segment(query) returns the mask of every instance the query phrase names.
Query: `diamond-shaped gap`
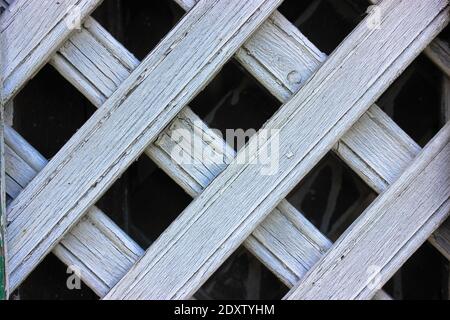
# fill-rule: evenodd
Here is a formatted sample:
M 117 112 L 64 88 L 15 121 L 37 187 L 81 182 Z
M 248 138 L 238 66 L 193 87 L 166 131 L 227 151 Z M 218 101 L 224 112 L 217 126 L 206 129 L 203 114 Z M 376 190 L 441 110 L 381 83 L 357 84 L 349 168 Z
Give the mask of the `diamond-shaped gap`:
M 315 45 L 325 53 L 330 54 L 364 18 L 370 3 L 365 0 L 309 0 L 300 2 L 293 0 L 285 0 L 278 10 L 292 23 Z
M 229 61 L 220 72 L 196 98 L 189 104 L 195 113 L 200 116 L 209 127 L 220 130 L 223 136 L 226 137 L 226 130 L 232 129 L 236 130 L 241 128 L 246 133 L 257 132 L 263 125 L 280 107 L 281 103 L 277 100 L 235 61 Z M 237 148 L 237 144 L 232 141 L 226 141 L 231 145 Z
M 431 138 L 439 131 L 441 125 L 440 120 L 440 105 L 441 101 L 442 73 L 429 58 L 423 54 L 418 57 L 388 89 L 384 93 L 380 98 L 377 103 L 407 134 L 421 146 L 426 145 Z
M 96 10 L 93 15 L 102 25 L 106 29 L 133 54 L 141 61 L 162 39 L 171 30 L 184 14 L 184 12 L 173 0 L 141 1 L 109 0 L 103 2 Z
M 240 247 L 235 251 L 195 294 L 196 298 L 202 300 L 279 300 L 288 292 L 288 288 L 268 269 L 244 247 Z
M 324 234 L 331 240 L 335 241 L 356 219 L 368 206 L 376 196 L 373 192 L 345 163 L 332 153 L 328 153 L 288 196 L 287 200 L 300 211 Z
M 449 261 L 436 250 L 431 244 L 427 242 L 420 247 L 406 262 L 398 272 L 386 284 L 384 288 L 395 300 L 445 300 L 449 298 L 448 294 L 450 270 L 449 269 Z

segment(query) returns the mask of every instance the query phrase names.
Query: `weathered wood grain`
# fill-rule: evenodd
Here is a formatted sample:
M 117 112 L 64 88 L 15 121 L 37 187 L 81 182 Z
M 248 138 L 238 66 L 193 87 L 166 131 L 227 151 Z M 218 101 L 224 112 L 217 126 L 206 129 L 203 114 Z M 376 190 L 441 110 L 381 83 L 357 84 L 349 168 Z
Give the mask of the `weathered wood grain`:
M 336 243 L 333 247 L 296 288 L 285 297 L 290 299 L 366 299 L 371 297 L 377 289 L 385 283 L 447 217 L 450 211 L 450 169 L 448 165 L 450 161 L 450 122 L 440 132 L 398 180 L 370 206 Z
M 326 58 L 303 35 L 278 13 L 274 13 L 258 30 L 236 55 L 239 61 L 260 81 L 283 102 L 298 89 L 299 83 L 288 81 L 288 74 L 297 73 L 304 83 Z M 87 18 L 80 33 L 75 34 L 52 60 L 52 64 L 74 85 L 97 106 L 101 105 L 106 99 L 139 63 L 133 56 L 98 24 L 91 18 Z M 333 149 L 345 161 L 378 192 L 382 191 L 399 176 L 420 150 L 419 146 L 411 139 L 389 118 L 374 104 L 369 110 L 341 140 Z M 160 146 L 158 142 L 146 149 L 146 153 L 191 196 L 195 196 L 203 190 L 216 175 L 224 169 L 232 158 L 229 148 L 220 148 L 222 142 L 218 142 L 218 148 L 225 152 L 224 163 L 216 164 L 212 161 L 207 165 L 202 163 L 200 158 L 194 165 L 177 164 L 169 157 L 171 149 L 177 147 L 177 142 L 170 139 L 170 129 L 157 140 L 166 142 Z M 288 285 L 293 285 L 311 264 L 304 262 L 309 260 L 302 257 L 303 252 L 294 256 L 298 261 L 293 271 L 283 261 L 293 256 L 286 249 L 276 250 L 270 245 L 281 243 L 287 248 L 296 248 L 300 244 L 289 244 L 296 239 L 302 239 L 301 232 L 296 236 L 290 232 L 290 219 L 284 219 L 275 235 L 284 233 L 290 242 L 266 241 L 267 246 L 253 241 L 246 242 L 250 250 Z M 187 109 L 181 118 L 182 122 L 191 123 L 191 127 L 180 124 L 182 128 L 188 131 L 195 127 L 206 137 L 213 137 L 199 119 Z M 210 150 L 209 141 L 203 141 L 203 136 L 192 132 L 203 144 L 200 150 Z M 272 61 L 280 60 L 280 56 L 283 63 L 273 65 Z M 180 127 L 176 122 L 170 127 Z M 287 229 L 283 230 L 284 222 Z M 100 62 L 93 65 L 93 61 Z
M 1 92 L 1 88 L 3 87 L 3 82 L 0 76 L 0 300 L 6 300 L 8 297 L 9 286 L 8 281 L 7 258 L 6 233 L 6 196 L 5 167 L 4 144 L 4 108 L 5 106 L 3 96 Z M 0 52 L 0 68 L 1 66 L 1 58 L 2 54 Z
M 206 127 L 204 123 L 187 107 L 152 145 L 146 149 L 146 154 L 191 195 L 195 197 L 224 169 L 234 157 L 234 151 Z M 83 30 L 72 37 L 69 44 L 65 45 L 52 61 L 53 65 L 72 83 L 96 105 L 100 106 L 111 92 L 115 91 L 121 77 L 126 78 L 127 70 L 131 70 L 140 63 L 118 43 L 97 23 L 92 19 L 87 19 Z M 274 211 L 269 219 L 260 226 L 244 244 L 251 251 L 288 286 L 294 285 L 319 258 L 331 243 L 297 211 L 286 203 Z M 215 159 L 222 159 L 218 164 L 214 159 L 202 158 L 194 159 L 193 164 L 176 163 L 170 156 L 172 150 L 177 147 L 183 148 L 178 141 L 172 139 L 172 132 L 178 128 L 189 132 L 191 137 L 197 137 L 201 145 L 198 152 L 193 152 L 194 156 L 215 154 Z M 302 75 L 306 80 L 310 75 L 311 71 L 307 70 Z M 91 61 L 101 61 L 96 67 Z M 103 92 L 103 94 L 93 94 L 91 93 Z M 263 32 L 261 27 L 257 33 Z M 73 43 L 84 44 L 75 46 Z M 98 89 L 95 83 L 100 83 Z M 309 60 L 305 58 L 297 61 Z
M 280 170 L 272 176 L 259 175 L 260 166 L 239 164 L 249 147 L 238 154 L 237 158 L 178 218 L 155 243 L 117 286 L 105 298 L 184 298 L 190 296 L 224 260 L 251 232 L 277 204 L 368 108 L 381 93 L 407 65 L 411 60 L 415 58 L 447 22 L 446 1 L 428 1 L 411 4 L 387 1 L 380 5 L 388 12 L 383 21 L 382 32 L 368 28 L 366 24 L 360 24 L 324 65 L 291 101 L 285 105 L 266 125 L 264 129 L 280 129 Z M 267 143 L 255 152 L 255 156 L 267 151 Z M 250 140 L 259 139 L 259 135 Z
M 2 55 L 1 74 L 4 80 L 3 93 L 5 102 L 10 100 L 23 86 L 48 60 L 65 41 L 74 30 L 77 20 L 81 21 L 86 17 L 100 4 L 102 0 L 67 0 L 63 1 L 45 0 L 18 0 L 12 3 L 9 7 L 0 17 L 0 45 L 3 50 Z
M 261 30 L 264 28 L 260 28 L 260 29 L 257 34 L 259 35 L 263 32 Z M 313 71 L 315 67 L 313 63 L 311 70 L 312 71 L 307 70 L 310 72 L 312 72 Z M 103 29 L 93 28 L 93 30 L 99 30 L 101 31 Z M 296 57 L 297 56 L 292 56 L 294 57 L 290 59 L 292 60 L 293 58 L 295 61 Z M 308 74 L 306 74 L 306 76 L 302 79 L 307 79 Z M 114 48 L 117 46 L 112 45 L 114 46 L 108 46 Z M 133 59 L 127 59 L 129 60 L 127 61 L 131 60 L 132 63 L 133 61 Z M 102 70 L 105 69 L 107 70 L 109 68 L 102 68 Z M 119 57 L 124 55 L 120 53 Z M 98 99 L 95 103 L 99 103 L 99 101 Z M 64 48 L 60 50 L 61 51 L 65 50 L 64 49 Z M 256 36 L 251 37 L 254 38 L 256 38 Z M 108 37 L 105 37 L 105 39 L 108 39 Z M 267 248 L 263 247 L 263 248 L 267 250 Z M 321 255 L 315 255 L 318 257 Z M 77 36 L 75 35 L 73 38 L 74 38 Z M 247 44 L 246 46 L 248 47 L 249 45 Z M 125 49 L 125 53 L 127 53 L 126 51 Z M 236 56 L 239 56 L 239 52 L 238 55 Z M 266 24 L 267 23 L 263 24 L 266 25 Z M 80 42 L 77 43 L 80 44 Z M 269 52 L 271 52 L 270 49 Z M 308 61 L 308 59 L 305 60 Z M 98 73 L 101 74 L 101 72 Z M 100 102 L 104 102 L 102 101 L 100 101 Z M 280 225 L 283 226 L 283 224 Z M 270 248 L 270 247 L 271 246 L 267 247 Z M 89 58 L 89 53 L 88 56 Z M 57 59 L 56 57 L 55 60 Z M 101 80 L 103 79 L 98 79 Z M 298 85 L 300 84 L 295 84 Z M 83 33 L 82 31 L 81 33 Z M 283 63 L 282 65 L 284 65 Z M 100 81 L 99 83 L 101 83 Z M 276 40 L 276 37 L 275 38 Z M 83 43 L 82 44 L 83 46 Z M 85 43 L 84 44 L 85 46 Z M 241 50 L 240 51 L 241 53 Z M 137 63 L 136 64 L 137 66 Z M 281 74 L 282 76 L 282 73 Z
M 9 210 L 8 241 L 10 245 L 11 278 L 21 278 L 32 270 L 107 189 L 140 154 L 145 148 L 170 121 L 202 88 L 248 37 L 279 4 L 280 0 L 265 0 L 248 2 L 219 0 L 215 2 L 203 1 L 197 4 L 166 37 L 121 86 L 87 122 L 11 204 Z
M 219 137 L 214 134 L 187 106 L 176 118 L 172 124 L 160 135 L 156 142 L 146 149 L 146 154 L 154 161 L 193 197 L 201 193 L 215 177 L 221 173 L 235 156 L 235 152 Z M 95 105 L 100 106 L 117 87 L 139 63 L 135 58 L 105 32 L 101 26 L 92 19 L 88 18 L 84 24 L 85 29 L 71 38 L 70 43 L 65 45 L 53 59 L 52 63 L 68 80 L 79 88 Z M 298 280 L 319 257 L 324 250 L 331 245 L 320 233 L 316 228 L 305 219 L 295 209 L 289 208 L 284 218 L 283 209 L 277 210 L 268 223 L 274 226 L 265 226 L 256 232 L 254 237 L 245 242 L 248 249 L 255 253 L 257 257 L 279 276 L 288 285 L 293 286 Z M 173 139 L 172 132 L 177 129 L 184 130 L 194 137 L 198 138 L 202 145 L 197 145 L 199 152 L 193 152 L 193 156 L 211 155 L 210 159 L 201 157 L 194 159 L 193 164 L 177 163 L 170 156 L 174 148 L 185 148 L 191 146 L 183 146 L 181 142 Z M 90 47 L 82 52 L 79 46 L 71 45 L 74 43 L 83 43 L 82 48 Z M 301 250 L 287 254 L 289 248 L 301 248 Z M 107 40 L 107 44 L 102 45 L 99 39 Z M 102 61 L 98 64 L 93 66 L 92 61 Z M 220 163 L 213 160 L 214 153 L 216 159 L 221 159 Z M 103 91 L 102 95 L 90 94 Z M 278 233 L 284 237 L 278 240 Z M 99 88 L 95 85 L 100 82 Z

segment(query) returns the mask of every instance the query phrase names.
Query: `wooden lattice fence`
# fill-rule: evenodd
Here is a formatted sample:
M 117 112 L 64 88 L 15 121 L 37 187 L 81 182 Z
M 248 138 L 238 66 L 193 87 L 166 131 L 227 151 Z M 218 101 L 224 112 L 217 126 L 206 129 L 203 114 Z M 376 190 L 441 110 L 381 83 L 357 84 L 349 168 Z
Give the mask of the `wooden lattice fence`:
M 448 0 L 385 0 L 379 3 L 328 58 L 275 9 L 282 0 L 199 0 L 175 0 L 188 13 L 143 61 L 139 61 L 90 16 L 101 0 L 17 0 L 1 15 L 2 81 L 2 106 L 6 106 L 45 64 L 49 63 L 99 109 L 49 162 L 8 124 L 4 126 L 5 156 L 4 165 L 6 192 L 13 200 L 6 209 L 7 270 L 10 292 L 18 287 L 50 251 L 68 266 L 79 266 L 82 280 L 101 297 L 107 299 L 189 299 L 241 243 L 291 289 L 285 299 L 390 299 L 381 288 L 424 241 L 428 241 L 450 260 L 450 222 L 446 221 L 450 210 L 450 124 L 446 125 L 423 150 L 374 103 L 378 98 L 422 51 L 449 77 L 449 46 L 436 37 L 449 21 Z M 146 252 L 94 204 L 143 152 L 195 199 Z M 232 57 L 284 104 L 245 148 L 236 153 L 189 108 L 188 104 Z M 334 245 L 284 198 L 331 149 L 380 195 Z M 279 169 L 269 175 L 261 173 L 261 166 L 242 161 L 248 153 L 256 158 L 264 156 L 273 141 L 279 141 Z M 184 163 L 171 156 L 175 148 L 187 148 L 172 133 L 181 128 L 200 141 L 192 155 L 195 161 Z M 366 272 L 376 266 L 377 286 Z M 443 104 L 445 122 L 449 113 L 449 104 Z M 448 79 L 443 86 L 448 95 Z

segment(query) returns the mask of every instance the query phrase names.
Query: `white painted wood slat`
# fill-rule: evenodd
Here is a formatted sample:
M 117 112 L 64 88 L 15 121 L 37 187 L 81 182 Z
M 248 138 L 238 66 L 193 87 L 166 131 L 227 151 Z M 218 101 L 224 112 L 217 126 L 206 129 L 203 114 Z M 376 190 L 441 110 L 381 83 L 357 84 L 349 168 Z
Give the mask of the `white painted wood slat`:
M 369 207 L 357 221 L 352 225 L 318 264 L 312 270 L 285 298 L 289 299 L 368 299 L 374 294 L 378 287 L 384 284 L 447 217 L 450 211 L 450 149 L 450 123 L 448 123 L 399 179 Z
M 271 177 L 258 175 L 259 166 L 237 164 L 246 150 L 195 200 L 158 240 L 124 279 L 108 294 L 107 298 L 184 298 L 190 296 L 199 286 L 242 241 L 276 204 L 312 167 L 332 146 L 335 141 L 364 113 L 370 105 L 407 65 L 431 40 L 447 22 L 446 2 L 438 1 L 417 2 L 413 6 L 400 2 L 386 2 L 382 4 L 388 13 L 383 22 L 383 32 L 371 30 L 363 23 L 353 32 L 326 63 L 290 102 L 267 124 L 266 129 L 276 128 L 281 130 L 280 149 L 281 154 L 280 163 L 281 170 Z M 372 51 L 380 53 L 375 58 Z M 265 145 L 257 154 L 264 152 Z
M 420 149 L 398 126 L 377 107 L 373 107 L 333 149 L 373 184 L 380 187 L 377 191 L 382 190 L 403 171 Z M 283 100 L 285 92 L 289 93 L 297 89 L 298 84 L 285 81 L 284 76 L 297 69 L 303 81 L 307 80 L 313 71 L 320 65 L 323 55 L 280 15 L 275 12 L 244 46 L 246 51 L 252 51 L 251 59 L 240 59 L 241 63 L 251 71 L 260 70 L 254 74 L 259 80 L 274 77 L 269 83 L 286 84 L 271 87 Z M 276 210 L 274 214 L 277 218 L 269 218 L 267 225 L 256 230 L 254 235 L 258 235 L 259 240 L 251 237 L 244 243 L 260 260 L 289 286 L 294 285 L 331 244 L 297 212 L 293 215 L 286 212 Z M 89 18 L 83 31 L 73 36 L 72 42 L 90 46 L 89 54 L 78 53 L 74 45 L 70 51 L 61 48 L 61 53 L 52 61 L 55 67 L 97 105 L 101 105 L 106 97 L 89 96 L 91 92 L 99 92 L 94 83 L 110 83 L 109 93 L 115 91 L 115 84 L 109 81 L 111 74 L 126 77 L 124 70 L 131 69 L 139 63 L 100 26 L 93 19 Z M 215 176 L 225 168 L 233 156 L 233 152 L 225 152 L 230 148 L 221 148 L 224 142 L 217 142 L 219 149 L 225 149 L 224 163 L 215 168 L 213 160 L 209 165 L 199 165 L 203 159 L 198 159 L 197 165 L 191 166 L 176 163 L 168 156 L 177 143 L 170 140 L 170 128 L 160 137 L 155 145 L 148 148 L 145 152 L 191 195 L 195 196 L 203 190 Z M 197 128 L 192 134 L 202 139 L 213 136 L 200 121 L 187 108 L 181 117 L 178 125 L 175 121 L 170 127 L 180 127 L 188 131 Z M 274 71 L 271 63 L 279 56 L 283 57 L 279 72 Z M 92 61 L 103 61 L 100 68 L 85 68 Z M 201 150 L 209 150 L 209 142 L 204 140 Z M 293 224 L 291 218 L 296 216 L 303 223 Z M 319 233 L 316 238 L 304 237 L 305 232 L 309 234 Z M 108 44 L 99 44 L 100 38 Z M 237 58 L 242 57 L 240 49 L 237 54 Z M 107 79 L 98 81 L 100 75 Z M 317 241 L 308 242 L 310 238 Z M 189 122 L 190 126 L 182 125 Z M 256 64 L 263 66 L 255 68 Z M 306 248 L 301 251 L 296 248 Z M 286 263 L 290 258 L 292 263 Z M 244 57 L 251 57 L 245 53 Z
M 280 0 L 265 0 L 248 2 L 219 0 L 215 2 L 204 1 L 197 4 L 181 21 L 109 99 L 75 135 L 12 203 L 9 208 L 8 236 L 10 245 L 11 278 L 20 279 L 30 272 L 61 238 L 127 167 L 145 148 L 169 122 L 207 83 L 211 78 L 249 36 L 276 7 Z

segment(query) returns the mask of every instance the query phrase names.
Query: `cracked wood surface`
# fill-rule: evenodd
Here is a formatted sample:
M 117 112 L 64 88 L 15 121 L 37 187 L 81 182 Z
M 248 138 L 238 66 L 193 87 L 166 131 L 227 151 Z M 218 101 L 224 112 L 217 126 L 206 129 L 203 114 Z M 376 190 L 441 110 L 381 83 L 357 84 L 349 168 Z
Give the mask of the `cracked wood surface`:
M 276 7 L 281 1 L 269 0 L 246 3 L 220 0 L 215 2 L 203 1 L 195 6 L 105 103 L 87 122 L 11 204 L 9 210 L 8 240 L 10 245 L 11 278 L 20 278 L 32 270 L 112 183 L 145 148 L 180 110 L 204 87 L 211 78 L 249 36 Z
M 92 207 L 87 214 L 59 243 L 53 250 L 54 254 L 68 266 L 77 266 L 80 270 L 82 280 L 97 294 L 101 297 L 105 295 L 120 278 L 125 274 L 144 252 L 141 248 L 98 208 Z M 48 161 L 13 129 L 7 126 L 5 132 L 5 141 L 6 145 L 5 152 L 7 181 L 6 186 L 6 191 L 13 200 L 44 167 Z M 10 285 L 13 291 L 20 283 L 16 281 Z
M 388 281 L 391 277 L 422 244 L 439 225 L 447 218 L 450 211 L 450 150 L 450 123 L 448 123 L 432 141 L 427 145 L 419 156 L 405 172 L 387 191 L 377 198 L 355 223 L 351 226 L 326 255 L 286 297 L 288 299 L 368 299 L 375 293 L 376 289 Z
M 125 278 L 108 294 L 107 298 L 184 298 L 190 296 L 223 261 L 245 238 L 281 199 L 313 166 L 342 134 L 367 110 L 370 105 L 407 65 L 411 60 L 415 58 L 447 22 L 446 2 L 428 1 L 407 5 L 403 2 L 386 2 L 380 5 L 388 12 L 383 22 L 383 32 L 368 29 L 363 23 L 353 32 L 325 64 L 291 101 L 286 104 L 267 125 L 266 129 L 281 128 L 280 153 L 293 155 L 280 158 L 282 171 L 270 176 L 257 176 L 258 166 L 239 165 L 239 159 L 248 149 L 238 154 L 238 160 L 232 163 L 182 214 L 153 245 Z M 397 19 L 404 12 L 409 12 L 404 19 Z M 376 58 L 372 55 L 373 49 L 380 53 Z M 347 82 L 337 89 L 335 83 Z M 257 155 L 265 151 L 259 148 Z M 186 253 L 185 247 L 191 248 Z M 335 78 L 345 78 L 339 81 Z
M 236 56 L 241 63 L 258 78 L 262 78 L 262 82 L 268 83 L 268 88 L 273 90 L 275 86 L 274 94 L 278 97 L 285 100 L 299 87 L 301 83 L 308 79 L 310 75 L 319 65 L 325 57 L 311 44 L 286 20 L 278 13 L 274 13 L 271 17 L 252 37 L 238 52 Z M 77 32 L 60 50 L 60 52 L 66 52 L 69 59 L 76 55 L 76 49 L 81 48 L 87 52 L 87 57 L 91 58 L 96 55 L 96 50 L 101 53 L 101 59 L 97 60 L 92 60 L 96 63 L 89 61 L 90 65 L 85 65 L 85 67 L 91 67 L 92 69 L 86 68 L 84 72 L 91 72 L 93 76 L 100 75 L 94 78 L 96 86 L 86 85 L 80 90 L 95 104 L 99 106 L 116 88 L 122 82 L 121 77 L 125 78 L 134 67 L 137 66 L 137 62 L 131 55 L 127 57 L 128 53 L 126 50 L 122 50 L 109 35 L 105 34 L 101 28 L 93 27 L 89 27 L 86 29 L 92 29 L 91 34 L 99 39 L 104 39 L 104 47 L 111 52 L 113 57 L 119 58 L 124 66 L 121 70 L 117 63 L 113 63 L 112 71 L 102 78 L 103 74 L 112 66 L 107 62 L 100 60 L 110 56 L 104 54 L 106 51 L 100 46 L 90 48 L 86 37 L 79 37 Z M 380 139 L 381 146 L 380 149 L 384 150 L 384 154 L 378 155 L 375 152 L 375 159 L 385 156 L 387 161 L 389 160 L 396 165 L 393 171 L 389 165 L 384 166 L 383 163 L 388 163 L 381 161 L 380 163 L 386 170 L 390 178 L 396 179 L 396 172 L 401 172 L 398 170 L 403 170 L 401 166 L 409 163 L 409 158 L 418 152 L 418 147 L 414 145 L 409 145 L 410 139 L 401 131 L 397 138 L 397 133 L 391 129 L 396 127 L 390 118 L 384 117 L 382 112 L 374 106 L 372 114 L 367 121 L 360 120 L 346 136 L 351 136 L 351 132 L 361 123 L 361 128 L 365 128 L 364 132 L 360 132 L 360 139 L 355 139 L 349 138 L 350 141 L 354 140 L 364 143 L 366 136 L 369 142 L 373 140 L 373 137 L 382 136 L 386 136 L 390 139 L 384 140 Z M 259 247 L 259 257 L 273 270 L 275 266 L 279 265 L 274 271 L 289 285 L 295 283 L 298 278 L 302 276 L 310 263 L 314 263 L 320 256 L 323 252 L 323 248 L 315 254 L 308 254 L 308 250 L 300 250 L 298 256 L 292 262 L 294 263 L 287 263 L 292 267 L 287 267 L 284 263 L 286 263 L 289 250 L 285 251 L 288 247 L 295 248 L 296 241 L 299 244 L 296 237 L 291 245 L 292 237 L 286 236 L 286 245 L 281 245 L 277 250 L 271 249 L 271 244 L 276 244 L 279 239 L 277 234 L 272 233 L 275 241 L 269 238 L 267 247 L 256 240 L 254 245 L 249 247 L 254 249 Z M 202 173 L 200 166 L 197 172 L 194 167 L 186 172 L 182 171 L 179 174 L 173 173 L 178 171 L 171 171 L 176 180 L 191 183 L 184 188 L 191 194 L 198 192 L 209 182 L 209 178 L 213 178 L 215 173 L 220 172 L 223 167 L 216 169 L 212 168 L 213 172 L 208 172 L 208 167 L 205 167 L 207 173 Z M 120 276 L 121 272 L 126 269 L 119 268 L 120 272 L 113 272 L 114 276 L 108 276 L 102 269 L 104 268 L 95 268 L 95 258 L 90 257 L 87 261 L 91 263 L 95 270 L 89 273 L 97 274 L 97 269 L 100 276 L 103 273 L 110 281 L 107 285 L 94 284 L 101 281 L 93 281 L 88 279 L 87 282 L 95 291 L 102 295 L 107 291 L 109 285 L 113 284 Z M 277 54 L 283 58 L 284 63 L 280 64 L 275 64 L 275 71 L 282 71 L 280 72 L 275 72 L 273 77 L 275 85 L 272 85 L 268 79 L 272 81 L 272 74 L 267 72 L 263 67 L 269 68 L 274 64 L 265 65 L 259 61 L 271 61 L 272 56 L 277 57 Z M 68 71 L 69 75 L 73 70 L 70 70 L 70 64 L 59 63 L 64 59 L 58 54 L 51 59 L 53 63 L 64 75 L 64 68 L 68 66 Z M 274 231 L 284 231 L 288 225 L 292 225 L 289 220 L 282 220 L 278 228 L 276 223 L 271 224 L 267 223 Z M 16 194 L 22 189 L 18 184 L 7 175 L 9 183 L 7 190 L 11 190 L 12 194 Z M 84 251 L 82 249 L 79 253 L 75 250 L 85 247 L 81 244 L 74 246 L 74 255 L 66 255 L 72 258 L 72 262 L 77 260 L 77 252 L 81 257 Z M 359 167 L 359 173 L 365 174 L 361 168 L 367 167 L 377 174 L 373 176 L 383 178 L 383 174 L 380 175 L 374 170 L 363 162 Z M 80 79 L 76 78 L 79 74 L 75 73 L 75 77 L 72 73 L 70 80 L 74 80 L 73 83 L 79 86 L 83 81 L 82 72 Z M 361 158 L 356 157 L 352 149 L 346 161 L 357 161 Z M 168 168 L 169 172 L 173 168 L 178 168 L 177 165 L 163 163 L 162 168 Z M 301 78 L 301 82 L 289 81 L 294 78 L 288 76 L 294 73 Z M 338 151 L 343 149 L 345 136 L 335 148 Z M 114 263 L 110 263 L 111 267 L 108 272 L 114 269 L 116 255 L 112 259 Z M 404 151 L 413 150 L 407 153 L 408 158 L 401 152 L 394 151 L 406 149 Z M 95 229 L 98 222 L 101 226 L 102 220 L 97 219 L 96 224 L 89 224 Z M 251 58 L 255 58 L 256 63 L 245 63 L 249 61 L 247 55 Z M 275 256 L 279 255 L 280 261 L 271 256 L 271 251 L 275 251 Z M 378 134 L 374 134 L 370 129 L 379 129 Z M 386 141 L 384 145 L 395 147 L 396 148 L 387 148 L 383 146 L 383 141 Z M 364 155 L 370 159 L 371 153 L 365 152 Z M 381 125 L 378 124 L 379 118 L 387 121 L 381 121 Z M 263 68 L 260 70 L 257 69 L 259 63 Z M 302 261 L 302 257 L 305 253 L 306 260 Z M 85 29 L 82 29 L 81 34 L 86 34 Z M 100 250 L 97 252 L 108 252 L 108 250 Z M 84 70 L 80 67 L 80 62 L 77 66 L 80 70 Z M 300 213 L 294 211 L 294 217 Z M 101 69 L 95 66 L 100 63 Z M 294 265 L 302 265 L 300 269 Z M 295 39 L 292 46 L 291 38 Z M 376 126 L 370 124 L 370 122 L 376 123 Z M 387 186 L 388 181 L 381 186 Z M 93 233 L 86 230 L 86 234 Z M 300 227 L 296 232 L 303 230 Z M 249 243 L 252 237 L 245 242 Z M 96 73 L 89 71 L 94 69 Z M 14 171 L 20 175 L 20 171 Z M 103 246 L 103 240 L 99 243 Z M 393 161 L 397 159 L 398 157 L 400 161 Z M 85 225 L 81 222 L 79 226 Z M 299 237 L 303 236 L 301 231 Z M 373 144 L 374 147 L 380 144 Z M 101 90 L 96 90 L 97 86 Z M 374 168 L 377 169 L 376 162 Z M 187 174 L 187 178 L 182 176 Z M 284 232 L 283 235 L 290 234 Z M 125 258 L 124 261 L 131 260 Z M 263 230 L 262 225 L 259 229 Z M 73 46 L 72 50 L 69 45 Z M 278 27 L 281 31 L 277 31 Z M 267 51 L 259 49 L 267 49 Z M 287 52 L 291 52 L 288 56 Z M 299 74 L 296 70 L 300 70 Z M 200 185 L 197 181 L 201 181 Z M 288 213 L 284 214 L 288 217 Z M 103 257 L 100 253 L 99 257 Z M 293 266 L 293 271 L 290 270 Z M 388 130 L 386 131 L 384 125 Z
M 4 101 L 1 89 L 3 85 L 1 76 L 0 79 L 0 300 L 4 300 L 8 299 L 9 284 L 8 283 L 7 253 L 6 234 L 6 195 L 5 188 L 6 190 L 5 179 L 5 166 L 4 143 L 4 128 L 5 124 L 4 119 Z M 0 59 L 2 54 L 0 52 Z M 1 66 L 1 60 L 0 62 L 0 68 Z
M 436 38 L 429 47 L 425 48 L 425 52 L 430 59 L 444 72 L 447 77 L 450 77 L 450 48 L 448 42 Z

